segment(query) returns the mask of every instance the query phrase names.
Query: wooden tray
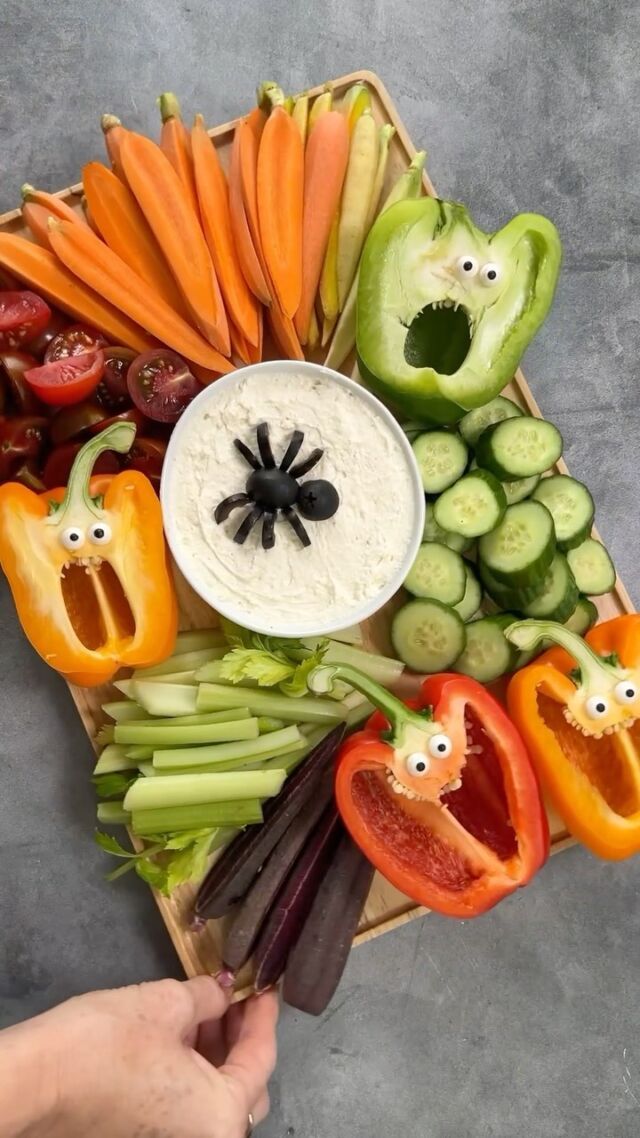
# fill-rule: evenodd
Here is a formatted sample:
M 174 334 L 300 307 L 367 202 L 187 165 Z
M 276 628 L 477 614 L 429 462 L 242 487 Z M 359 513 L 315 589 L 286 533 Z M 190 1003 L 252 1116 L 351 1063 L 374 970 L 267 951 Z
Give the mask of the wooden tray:
M 155 892 L 156 901 L 185 971 L 189 977 L 199 973 L 215 973 L 220 966 L 222 922 L 209 922 L 204 931 L 194 934 L 189 931 L 188 924 L 194 893 L 193 887 L 183 886 L 168 899 Z M 390 185 L 407 165 L 415 150 L 393 102 L 380 79 L 370 71 L 357 71 L 330 83 L 337 99 L 355 82 L 366 82 L 371 91 L 374 115 L 379 122 L 391 122 L 397 129 L 391 144 L 387 180 Z M 376 873 L 354 944 L 359 944 L 429 912 L 407 898 Z M 70 685 L 70 692 L 93 744 L 98 729 L 103 721 L 101 704 L 115 697 L 112 687 L 84 689 Z M 198 599 L 176 571 L 176 577 L 181 609 L 181 628 L 210 627 L 216 620 L 208 606 Z M 386 609 L 369 622 L 365 629 L 365 645 L 376 651 L 388 652 L 388 623 L 395 602 L 390 602 Z M 618 580 L 612 593 L 597 600 L 600 618 L 607 619 L 635 609 L 622 583 Z M 523 374 L 519 370 L 505 392 L 531 414 L 541 415 Z M 218 126 L 210 132 L 215 141 L 223 162 L 227 163 L 235 122 Z M 573 843 L 560 819 L 549 811 L 552 839 L 552 853 L 557 853 Z M 20 210 L 0 216 L 0 229 L 27 236 Z M 58 194 L 79 210 L 82 186 L 76 185 Z M 241 976 L 236 998 L 241 998 L 249 992 L 249 973 Z M 427 193 L 435 195 L 434 187 L 425 173 L 424 184 Z M 354 374 L 354 360 L 342 370 L 347 374 Z M 557 466 L 557 471 L 568 472 L 562 460 Z M 311 91 L 311 96 L 320 93 L 324 88 L 318 87 Z M 324 352 L 313 357 L 322 361 Z

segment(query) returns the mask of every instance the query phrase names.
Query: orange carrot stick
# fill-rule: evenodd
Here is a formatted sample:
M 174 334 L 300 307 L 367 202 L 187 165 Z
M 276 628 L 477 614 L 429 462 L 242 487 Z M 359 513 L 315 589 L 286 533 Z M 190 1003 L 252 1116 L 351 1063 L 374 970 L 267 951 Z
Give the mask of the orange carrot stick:
M 251 344 L 242 333 L 237 329 L 233 323 L 230 323 L 230 331 L 232 347 L 232 353 L 244 364 L 260 363 L 262 359 L 262 343 L 263 329 L 262 308 L 258 308 L 259 336 L 259 341 L 257 345 Z
M 197 217 L 199 217 L 199 204 L 195 176 L 190 134 L 182 119 L 179 102 L 174 94 L 168 92 L 160 95 L 158 100 L 162 121 L 160 147 L 170 162 L 179 178 L 189 202 Z
M 52 215 L 49 209 L 43 205 L 33 202 L 25 202 L 21 210 L 23 218 L 30 232 L 39 245 L 46 249 L 51 249 L 48 225 L 49 219 Z
M 260 235 L 257 194 L 257 167 L 260 142 L 266 121 L 266 115 L 259 107 L 255 107 L 248 116 L 238 123 L 240 172 L 244 205 L 251 234 L 255 249 L 260 253 Z
M 231 351 L 227 318 L 211 257 L 198 220 L 191 207 L 177 174 L 160 148 L 152 140 L 128 131 L 122 142 L 120 156 L 126 178 L 164 255 L 197 325 L 205 338 L 225 355 Z
M 268 311 L 271 330 L 277 345 L 285 358 L 304 361 L 305 357 L 297 336 L 293 322 L 282 310 L 275 299 Z
M 69 205 L 65 199 L 55 194 L 37 189 L 28 183 L 24 183 L 21 188 L 21 194 L 23 201 L 22 212 L 28 225 L 28 213 L 24 213 L 32 203 L 45 208 L 49 215 L 59 218 L 83 224 L 85 219 Z
M 310 134 L 305 154 L 304 209 L 303 217 L 302 292 L 300 304 L 295 316 L 295 326 L 301 345 L 307 342 L 310 320 L 334 217 L 339 206 L 349 153 L 349 131 L 346 117 L 338 111 L 328 111 L 318 119 Z
M 126 181 L 120 158 L 121 143 L 127 132 L 118 117 L 105 113 L 101 118 L 101 125 L 108 157 L 113 171 L 121 180 Z
M 273 107 L 265 125 L 259 148 L 257 174 L 257 194 L 261 249 L 277 298 L 284 313 L 292 319 L 300 303 L 302 284 L 302 228 L 304 172 L 304 148 L 298 127 L 282 104 L 284 100 L 280 89 L 273 87 L 268 94 Z
M 271 302 L 271 294 L 262 261 L 251 234 L 242 193 L 240 158 L 240 123 L 235 131 L 231 154 L 229 174 L 229 201 L 232 232 L 241 269 L 249 288 L 262 303 L 268 306 Z
M 139 353 L 153 347 L 155 342 L 143 330 L 91 289 L 87 287 L 62 265 L 54 254 L 23 238 L 9 233 L 0 233 L 0 265 L 30 286 L 48 301 L 75 319 L 88 324 L 104 333 L 112 343 L 126 346 Z M 64 223 L 82 232 L 85 228 L 90 237 L 100 244 L 87 227 Z
M 127 265 L 153 288 L 164 301 L 188 322 L 190 317 L 179 290 L 140 208 L 130 189 L 110 170 L 98 162 L 86 164 L 82 172 L 85 194 L 90 212 L 104 241 Z
M 215 147 L 206 131 L 203 117 L 197 114 L 191 135 L 191 142 L 197 190 L 203 229 L 229 315 L 244 338 L 256 348 L 259 342 L 258 305 L 246 283 L 237 259 L 231 228 L 228 187 Z
M 101 238 L 103 238 L 91 213 L 85 194 L 83 193 L 81 201 L 83 215 L 86 222 L 96 235 Z
M 207 368 L 221 372 L 232 370 L 229 363 L 159 297 L 157 293 L 87 227 L 76 226 L 66 221 L 50 221 L 50 240 L 56 254 L 66 267 L 87 285 L 161 341 L 185 357 Z

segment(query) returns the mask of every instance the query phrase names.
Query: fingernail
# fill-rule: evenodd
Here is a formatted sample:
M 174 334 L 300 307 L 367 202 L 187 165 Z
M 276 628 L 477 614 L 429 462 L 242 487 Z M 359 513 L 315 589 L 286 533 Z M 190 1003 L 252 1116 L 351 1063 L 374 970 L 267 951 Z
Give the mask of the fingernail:
M 215 976 L 215 978 L 220 986 L 224 990 L 229 990 L 233 988 L 235 984 L 235 974 L 229 970 L 224 969 L 218 972 Z

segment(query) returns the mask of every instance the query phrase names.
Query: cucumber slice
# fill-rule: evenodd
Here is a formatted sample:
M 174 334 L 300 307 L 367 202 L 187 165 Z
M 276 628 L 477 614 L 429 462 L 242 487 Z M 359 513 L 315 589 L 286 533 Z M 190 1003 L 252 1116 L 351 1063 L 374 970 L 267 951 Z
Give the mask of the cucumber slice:
M 391 637 L 395 653 L 412 670 L 419 673 L 435 673 L 449 669 L 463 651 L 466 643 L 466 633 L 465 626 L 459 614 L 449 607 L 436 600 L 421 600 L 410 601 L 397 612 L 392 622 Z
M 495 579 L 508 589 L 517 590 L 530 587 L 540 581 L 548 571 L 555 554 L 555 533 L 551 513 L 541 504 L 530 499 L 507 508 L 503 519 L 494 531 L 482 537 L 479 543 L 479 556 Z
M 457 433 L 441 430 L 435 430 L 420 435 L 413 443 L 412 447 L 420 472 L 425 493 L 430 494 L 439 494 L 459 479 L 466 468 L 469 456 L 467 446 Z
M 531 585 L 526 587 L 522 586 L 516 589 L 509 588 L 495 578 L 484 562 L 479 560 L 478 567 L 480 578 L 488 596 L 501 610 L 508 611 L 523 612 L 523 608 L 541 594 L 545 586 L 545 575 Z
M 473 618 L 480 608 L 482 597 L 482 588 L 472 568 L 467 562 L 463 562 L 466 577 L 465 590 L 464 595 L 460 601 L 453 606 L 460 616 L 463 621 L 467 621 Z
M 580 545 L 589 537 L 593 523 L 595 508 L 593 499 L 586 485 L 567 475 L 557 474 L 542 480 L 533 494 L 533 498 L 547 507 L 553 517 L 558 547 L 562 550 L 567 551 Z
M 433 503 L 426 501 L 425 510 L 425 521 L 423 533 L 423 542 L 435 542 L 448 547 L 458 553 L 466 553 L 472 544 L 472 540 L 455 533 L 451 533 L 441 528 L 435 520 Z
M 610 591 L 615 585 L 616 573 L 613 563 L 605 547 L 593 538 L 589 538 L 576 548 L 568 551 L 567 558 L 580 592 L 590 595 L 602 595 Z
M 570 617 L 565 622 L 565 627 L 581 636 L 585 635 L 587 631 L 597 623 L 598 617 L 598 611 L 596 606 L 593 601 L 586 597 L 580 597 L 574 610 Z
M 510 481 L 540 474 L 552 467 L 562 454 L 563 441 L 559 430 L 549 422 L 529 415 L 495 424 L 483 432 L 476 445 L 476 456 L 479 466 L 488 469 L 500 479 Z
M 458 428 L 464 440 L 469 446 L 474 447 L 483 431 L 493 424 L 509 419 L 522 416 L 523 412 L 514 402 L 503 396 L 498 396 L 486 404 L 467 413 L 458 424 Z
M 454 605 L 463 600 L 466 584 L 465 566 L 461 556 L 446 546 L 431 542 L 421 545 L 415 560 L 404 583 L 405 588 L 416 597 L 437 599 L 445 604 Z
M 467 538 L 474 538 L 488 533 L 496 527 L 504 515 L 506 507 L 506 498 L 501 483 L 490 473 L 481 469 L 477 469 L 463 477 L 440 496 L 434 504 L 434 516 L 436 523 L 449 532 L 457 533 Z
M 546 619 L 562 623 L 568 619 L 575 610 L 579 597 L 575 580 L 565 556 L 561 553 L 557 553 L 543 581 L 543 588 L 538 596 L 522 607 L 523 615 L 537 619 Z
M 454 670 L 471 677 L 482 683 L 490 683 L 506 673 L 513 670 L 517 661 L 518 653 L 504 635 L 504 629 L 514 622 L 514 616 L 510 614 L 502 614 L 498 616 L 490 616 L 473 622 L 467 626 L 467 642 L 464 650 L 454 664 Z
M 508 505 L 516 504 L 533 495 L 540 481 L 540 475 L 532 475 L 532 476 L 511 481 L 503 481 L 502 484 L 504 490 Z

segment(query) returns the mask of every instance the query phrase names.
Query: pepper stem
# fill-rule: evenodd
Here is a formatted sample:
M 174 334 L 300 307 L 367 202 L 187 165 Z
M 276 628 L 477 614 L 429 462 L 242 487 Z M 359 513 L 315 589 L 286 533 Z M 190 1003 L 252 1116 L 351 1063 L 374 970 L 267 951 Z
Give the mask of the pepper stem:
M 99 518 L 100 510 L 97 499 L 90 495 L 90 480 L 93 468 L 98 457 L 106 450 L 112 450 L 125 455 L 130 449 L 136 433 L 135 424 L 123 422 L 113 424 L 85 443 L 75 458 L 69 477 L 64 497 L 59 505 L 54 505 L 49 521 L 61 524 L 66 514 L 80 507 L 86 507 Z
M 556 622 L 539 620 L 525 620 L 512 623 L 505 631 L 506 638 L 518 649 L 528 651 L 533 649 L 546 640 L 551 641 L 564 649 L 575 661 L 581 672 L 581 682 L 580 687 L 597 688 L 600 678 L 610 682 L 612 676 L 619 676 L 619 671 L 596 654 L 580 636 Z
M 335 680 L 342 680 L 365 696 L 386 717 L 390 724 L 393 738 L 400 736 L 407 724 L 411 723 L 424 729 L 425 725 L 424 718 L 411 710 L 398 698 L 358 669 L 346 664 L 320 664 L 310 674 L 307 681 L 309 689 L 317 694 L 325 694 L 331 691 Z

